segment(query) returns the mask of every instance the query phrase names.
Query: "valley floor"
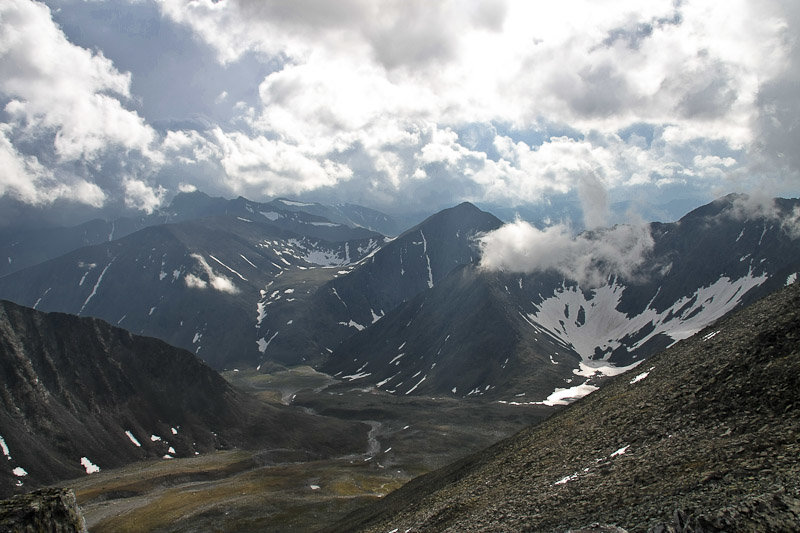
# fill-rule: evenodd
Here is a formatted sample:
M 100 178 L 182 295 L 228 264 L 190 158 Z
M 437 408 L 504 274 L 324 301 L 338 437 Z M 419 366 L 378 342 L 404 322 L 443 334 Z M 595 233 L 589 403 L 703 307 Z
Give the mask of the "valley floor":
M 365 453 L 324 460 L 307 460 L 301 450 L 228 450 L 195 457 L 137 463 L 120 469 L 104 471 L 67 483 L 75 492 L 91 531 L 314 531 L 405 484 L 409 480 L 483 448 L 553 413 L 553 408 L 542 406 L 519 407 L 478 400 L 467 401 L 445 398 L 399 397 L 376 391 L 353 389 L 305 366 L 268 375 L 239 370 L 226 373 L 227 380 L 269 402 L 293 405 L 308 412 L 342 419 L 363 421 L 371 426 Z

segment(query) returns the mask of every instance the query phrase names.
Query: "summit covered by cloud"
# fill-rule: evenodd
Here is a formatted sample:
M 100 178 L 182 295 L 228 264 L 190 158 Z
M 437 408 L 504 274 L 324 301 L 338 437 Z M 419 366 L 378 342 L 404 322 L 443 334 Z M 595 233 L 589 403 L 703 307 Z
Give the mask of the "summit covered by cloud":
M 180 190 L 198 189 L 214 194 L 260 199 L 277 196 L 359 203 L 393 211 L 409 197 L 434 209 L 465 200 L 511 206 L 541 202 L 551 195 L 575 194 L 580 198 L 588 227 L 605 218 L 609 199 L 669 200 L 679 195 L 708 199 L 730 191 L 769 190 L 770 195 L 797 196 L 800 180 L 797 87 L 800 77 L 799 8 L 786 0 L 717 2 L 704 0 L 526 2 L 522 0 L 411 1 L 145 0 L 7 0 L 0 10 L 0 197 L 40 207 L 67 204 L 102 208 L 116 205 L 150 213 Z

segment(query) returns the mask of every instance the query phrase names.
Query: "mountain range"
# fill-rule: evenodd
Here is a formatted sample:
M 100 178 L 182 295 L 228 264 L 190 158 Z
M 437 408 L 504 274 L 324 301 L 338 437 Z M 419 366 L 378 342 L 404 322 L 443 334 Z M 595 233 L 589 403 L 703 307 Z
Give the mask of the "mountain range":
M 627 276 L 612 275 L 597 287 L 587 288 L 555 271 L 526 274 L 487 270 L 467 261 L 440 283 L 403 303 L 376 324 L 343 340 L 322 369 L 361 387 L 367 384 L 399 394 L 482 396 L 516 402 L 561 403 L 596 389 L 597 379 L 620 372 L 681 339 L 686 338 L 727 313 L 796 279 L 800 266 L 798 238 L 781 226 L 780 218 L 744 218 L 738 215 L 735 197 L 728 197 L 689 213 L 676 223 L 652 223 L 647 229 L 653 240 L 652 248 L 639 268 Z M 795 200 L 779 202 L 783 219 L 791 216 L 798 204 Z
M 177 198 L 170 215 L 173 223 L 151 225 L 122 238 L 82 248 L 0 278 L 0 297 L 38 309 L 94 316 L 143 335 L 154 336 L 199 355 L 214 368 L 254 367 L 262 370 L 309 363 L 353 386 L 374 387 L 397 394 L 484 396 L 509 402 L 559 404 L 597 389 L 599 381 L 688 336 L 732 310 L 778 288 L 800 272 L 800 246 L 789 224 L 799 204 L 796 200 L 775 200 L 773 211 L 746 215 L 742 210 L 743 197 L 732 195 L 694 210 L 675 223 L 654 223 L 631 230 L 645 232 L 652 243 L 641 263 L 628 273 L 608 275 L 591 286 L 553 269 L 522 273 L 486 269 L 481 262 L 480 238 L 504 226 L 501 220 L 467 202 L 436 214 L 393 238 L 356 226 L 336 209 L 284 199 L 261 204 L 240 198 L 228 201 L 195 193 Z M 587 231 L 578 238 L 600 243 L 625 226 Z M 384 220 L 370 211 L 369 220 Z M 589 252 L 583 259 L 596 266 Z
M 120 239 L 77 249 L 64 255 L 0 278 L 2 297 L 38 309 L 98 317 L 134 332 L 156 337 L 200 355 L 214 367 L 257 363 L 260 351 L 274 325 L 259 319 L 258 301 L 267 290 L 287 295 L 297 290 L 297 294 L 288 300 L 303 299 L 310 289 L 295 286 L 308 282 L 311 288 L 321 281 L 311 277 L 298 280 L 298 273 L 321 266 L 345 266 L 366 256 L 383 242 L 383 236 L 361 228 L 352 228 L 297 211 L 269 208 L 241 200 L 230 203 L 230 213 L 174 223 L 149 226 Z M 320 269 L 322 281 L 336 273 L 330 269 Z

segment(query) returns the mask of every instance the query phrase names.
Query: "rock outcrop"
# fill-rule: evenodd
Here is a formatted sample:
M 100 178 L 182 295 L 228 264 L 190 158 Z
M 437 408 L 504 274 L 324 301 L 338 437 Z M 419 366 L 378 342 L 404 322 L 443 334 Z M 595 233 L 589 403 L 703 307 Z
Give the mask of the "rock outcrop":
M 86 533 L 87 529 L 73 491 L 59 488 L 51 488 L 34 491 L 27 494 L 19 495 L 7 500 L 0 501 L 0 531 L 19 533 L 37 533 L 41 532 L 58 533 Z

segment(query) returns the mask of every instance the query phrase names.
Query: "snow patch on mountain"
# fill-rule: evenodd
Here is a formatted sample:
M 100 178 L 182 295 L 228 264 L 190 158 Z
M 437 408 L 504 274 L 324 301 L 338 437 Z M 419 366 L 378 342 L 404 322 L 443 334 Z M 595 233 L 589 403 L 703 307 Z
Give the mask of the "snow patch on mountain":
M 269 345 L 279 333 L 277 330 L 271 337 L 267 340 L 263 337 L 257 340 L 258 351 L 263 354 L 265 353 Z
M 11 460 L 12 459 L 10 453 L 10 451 L 3 437 L 1 435 L 0 438 L 0 447 L 2 450 L 3 455 L 9 460 Z
M 415 390 L 427 379 L 427 375 L 426 375 L 422 377 L 422 378 L 419 382 L 406 392 L 405 394 L 408 395 L 410 394 Z
M 353 327 L 360 331 L 364 330 L 365 328 L 366 327 L 358 323 L 351 319 L 350 318 L 349 322 L 339 322 L 340 325 L 343 325 L 349 327 Z
M 84 273 L 80 280 L 78 284 L 80 286 L 82 286 L 87 276 L 96 266 L 97 265 L 93 263 L 89 264 L 86 264 L 82 262 L 78 263 L 79 268 L 83 268 L 86 267 L 87 269 Z
M 427 241 L 422 230 L 420 230 L 420 234 L 422 239 L 423 251 L 427 264 L 428 279 L 427 283 L 429 288 L 433 288 L 434 285 L 430 259 L 427 248 Z
M 352 374 L 352 375 L 341 376 L 341 379 L 351 381 L 368 377 L 372 374 L 370 373 L 365 373 L 361 372 L 361 373 Z
M 398 372 L 388 378 L 385 379 L 376 383 L 376 387 L 379 388 L 383 387 L 386 384 L 401 374 L 401 372 Z
M 666 334 L 676 342 L 689 337 L 735 308 L 749 290 L 762 284 L 768 279 L 766 274 L 756 276 L 751 272 L 735 281 L 724 276 L 712 284 L 700 288 L 690 296 L 684 296 L 661 313 L 649 306 L 641 313 L 632 317 L 618 310 L 625 287 L 614 280 L 609 284 L 584 293 L 579 287 L 563 285 L 554 291 L 553 296 L 546 298 L 539 304 L 533 304 L 537 311 L 526 315 L 536 328 L 546 332 L 564 345 L 576 351 L 583 359 L 583 363 L 591 367 L 597 362 L 593 358 L 602 353 L 602 359 L 607 359 L 612 351 L 622 346 L 625 338 L 634 336 L 645 329 L 651 330 L 634 344 L 625 347 L 628 351 L 640 347 L 659 334 Z
M 278 219 L 282 218 L 282 215 L 276 212 L 268 212 L 260 211 L 259 213 L 263 216 L 269 220 L 274 221 L 278 220 Z
M 141 447 L 141 444 L 132 433 L 131 431 L 127 430 L 125 432 L 126 435 L 133 444 L 137 447 Z
M 558 388 L 544 400 L 540 402 L 533 402 L 536 404 L 551 406 L 562 405 L 566 405 L 593 392 L 599 388 L 586 382 L 585 383 L 569 388 Z
M 243 281 L 247 281 L 248 280 L 237 271 L 227 265 L 218 259 L 213 255 L 209 254 L 209 257 L 225 268 L 229 270 L 232 273 L 236 275 Z
M 292 247 L 291 252 L 293 256 L 310 264 L 325 267 L 343 267 L 353 264 L 353 258 L 351 258 L 350 247 L 349 243 L 345 242 L 343 247 L 331 247 L 325 246 L 317 240 L 303 238 L 305 239 L 289 239 L 286 243 Z M 357 246 L 358 256 L 355 260 L 361 260 L 364 256 L 375 252 L 379 247 L 380 242 L 372 238 L 365 246 Z
M 100 467 L 94 464 L 86 457 L 82 457 L 80 461 L 81 465 L 85 468 L 86 474 L 92 474 L 100 471 Z
M 240 257 L 252 267 L 257 269 L 258 267 L 244 256 L 245 255 L 239 254 L 239 258 Z
M 49 288 L 45 290 L 41 297 L 38 298 L 32 307 L 33 309 L 37 309 L 38 305 L 40 304 L 42 299 L 52 290 L 52 287 L 49 287 Z
M 621 448 L 620 448 L 611 454 L 610 457 L 615 457 L 623 455 L 627 452 L 631 445 L 627 445 Z
M 95 296 L 104 276 L 109 268 L 116 258 L 112 258 L 112 259 L 99 275 L 97 280 L 91 292 L 88 296 L 79 310 L 78 315 L 80 315 L 91 300 Z
M 263 320 L 267 316 L 266 309 L 266 302 L 257 302 L 257 307 L 256 328 L 259 328 Z

